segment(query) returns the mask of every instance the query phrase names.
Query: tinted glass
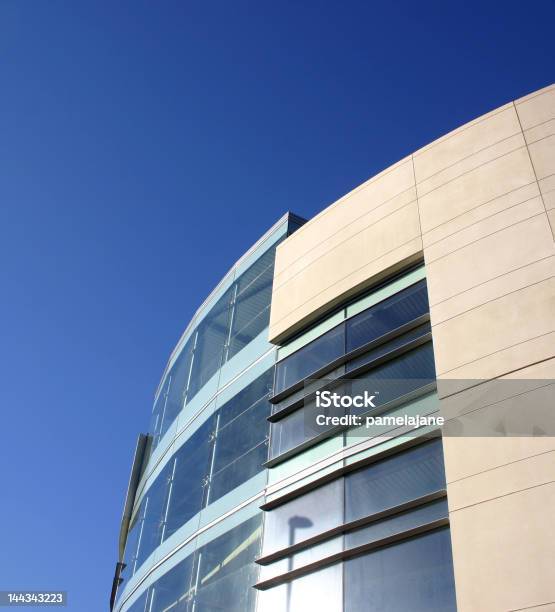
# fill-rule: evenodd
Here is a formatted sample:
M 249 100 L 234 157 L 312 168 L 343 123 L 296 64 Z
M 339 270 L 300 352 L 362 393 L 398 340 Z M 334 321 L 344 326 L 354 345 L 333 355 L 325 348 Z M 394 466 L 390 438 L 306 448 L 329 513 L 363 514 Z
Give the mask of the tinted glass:
M 163 436 L 183 408 L 187 383 L 192 359 L 193 337 L 188 340 L 171 369 L 168 376 L 168 381 L 167 398 L 161 428 L 160 437 Z
M 324 612 L 339 612 L 343 609 L 342 600 L 342 564 L 339 563 L 301 577 L 288 584 L 284 584 L 264 591 L 259 592 L 258 612 L 307 612 L 311 611 Z M 367 608 L 361 607 L 356 612 L 362 612 Z
M 145 612 L 145 609 L 147 597 L 147 592 L 145 591 L 133 604 L 132 606 L 128 608 L 126 612 Z
M 338 387 L 333 389 L 339 393 L 355 395 L 362 394 L 366 391 L 379 393 L 379 407 L 398 399 L 435 381 L 435 367 L 432 343 L 428 342 L 368 371 L 352 380 L 345 381 Z M 316 415 L 323 414 L 330 416 L 341 416 L 347 413 L 367 413 L 368 407 L 358 408 L 354 407 L 348 408 L 333 405 L 325 409 L 316 407 L 315 400 L 307 400 L 305 404 L 283 418 L 271 424 L 271 437 L 270 458 L 275 458 L 324 433 L 328 430 L 334 429 L 334 425 L 316 426 Z
M 223 610 L 231 612 L 249 612 L 254 610 L 256 594 L 252 586 L 256 581 L 257 567 L 254 562 L 259 553 L 262 519 L 259 514 L 199 549 L 195 555 L 198 570 L 196 574 L 196 590 L 194 598 L 194 612 L 214 612 Z
M 351 382 L 351 394 L 362 394 L 365 390 L 373 392 L 379 390 L 379 403 L 381 407 L 387 403 L 400 398 L 436 380 L 433 347 L 430 341 L 356 377 Z M 353 408 L 351 412 L 356 412 L 357 408 Z M 357 412 L 366 412 L 365 408 Z
M 200 323 L 197 332 L 196 344 L 193 355 L 193 362 L 188 393 L 189 401 L 216 372 L 221 364 L 224 345 L 227 338 L 230 310 L 230 302 L 234 287 L 230 287 L 224 294 Z
M 148 612 L 187 612 L 187 608 L 190 591 L 190 586 L 192 571 L 192 556 L 189 556 L 166 573 L 151 586 L 151 606 Z
M 266 513 L 264 533 L 263 556 L 283 549 L 342 524 L 343 520 L 343 479 L 339 478 L 271 510 Z
M 274 393 L 278 393 L 305 378 L 343 355 L 345 351 L 345 328 L 343 324 L 334 328 L 283 360 L 276 365 L 276 381 Z
M 441 439 L 437 439 L 396 454 L 349 474 L 345 475 L 346 522 L 365 517 L 422 496 L 445 488 L 445 479 Z
M 341 416 L 345 414 L 345 410 L 342 406 L 337 407 L 332 405 L 328 408 L 317 407 L 314 399 L 306 401 L 305 405 L 299 408 L 294 412 L 271 424 L 271 450 L 270 454 L 271 458 L 275 458 L 309 440 L 330 430 L 335 428 L 333 424 L 316 426 L 316 417 L 321 414 L 332 417 L 335 416 Z M 341 388 L 345 388 L 344 384 Z
M 351 360 L 346 364 L 346 371 L 348 372 L 365 365 L 370 364 L 374 361 L 393 351 L 402 347 L 408 343 L 413 341 L 431 332 L 431 327 L 430 323 L 425 323 L 394 339 L 382 344 L 358 357 Z
M 259 259 L 236 281 L 236 295 L 233 310 L 232 321 L 227 359 L 231 358 L 263 331 L 268 326 L 273 277 L 274 261 L 274 251 L 270 250 Z
M 266 409 L 265 405 L 268 403 L 268 396 L 271 389 L 273 368 L 271 368 L 246 387 L 233 396 L 232 398 L 219 408 L 219 427 L 223 428 L 231 421 L 250 408 L 255 406 L 264 412 Z
M 374 542 L 392 535 L 401 533 L 419 526 L 444 518 L 448 517 L 448 507 L 446 498 L 443 498 L 424 505 L 372 523 L 364 527 L 352 531 L 345 534 L 345 550 Z
M 141 502 L 144 509 L 144 517 L 138 538 L 138 545 L 136 567 L 138 568 L 162 541 L 162 537 L 164 524 L 164 520 L 171 466 L 167 465 L 150 487 Z
M 350 319 L 346 323 L 346 349 L 348 353 L 413 320 L 418 317 L 428 313 L 429 309 L 426 284 L 425 280 L 420 282 L 400 292 Z
M 170 377 L 168 375 L 164 381 L 164 382 L 154 405 L 151 417 L 150 430 L 152 434 L 152 442 L 151 451 L 155 448 L 160 441 L 166 404 L 170 381 Z
M 212 434 L 214 427 L 213 417 L 205 422 L 177 451 L 174 458 L 175 464 L 172 477 L 172 484 L 170 493 L 164 539 L 169 537 L 201 509 L 204 491 L 205 479 L 208 472 L 212 449 Z
M 455 612 L 456 608 L 449 529 L 445 528 L 345 561 L 344 566 L 345 612 L 408 612 Z
M 263 469 L 263 464 L 268 460 L 268 448 L 267 441 L 263 441 L 240 457 L 213 474 L 210 484 L 209 496 L 206 503 L 212 503 L 224 495 L 256 475 Z
M 269 402 L 247 410 L 230 422 L 218 429 L 215 444 L 213 471 L 217 472 L 227 465 L 238 459 L 267 438 L 269 426 L 267 419 L 270 411 Z

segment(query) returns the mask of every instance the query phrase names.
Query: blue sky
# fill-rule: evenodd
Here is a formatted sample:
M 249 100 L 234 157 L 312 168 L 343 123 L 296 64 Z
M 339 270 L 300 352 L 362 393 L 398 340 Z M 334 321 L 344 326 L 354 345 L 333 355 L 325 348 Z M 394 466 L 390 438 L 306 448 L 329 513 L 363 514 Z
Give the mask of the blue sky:
M 234 261 L 288 209 L 308 218 L 373 174 L 453 128 L 504 103 L 555 81 L 554 2 L 321 2 L 194 2 L 1 0 L 0 5 L 0 102 L 1 396 L 3 439 L 0 448 L 0 589 L 67 589 L 72 611 L 91 612 L 106 610 L 117 551 L 118 528 L 136 435 L 147 427 L 153 394 L 167 357 L 195 309 Z

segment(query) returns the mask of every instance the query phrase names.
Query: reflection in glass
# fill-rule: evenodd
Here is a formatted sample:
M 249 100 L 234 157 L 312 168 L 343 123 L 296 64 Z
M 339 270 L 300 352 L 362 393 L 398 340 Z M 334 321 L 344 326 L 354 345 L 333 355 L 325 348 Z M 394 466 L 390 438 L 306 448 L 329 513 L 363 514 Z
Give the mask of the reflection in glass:
M 342 608 L 342 564 L 338 563 L 307 575 L 288 583 L 259 592 L 259 600 L 257 612 L 305 612 L 314 610 L 320 612 L 340 612 Z M 360 612 L 367 608 L 361 607 L 356 612 Z
M 192 556 L 189 556 L 179 563 L 160 578 L 151 586 L 150 590 L 151 604 L 148 612 L 187 612 L 190 593 L 190 587 L 192 572 Z
M 396 506 L 405 502 L 445 488 L 445 477 L 441 439 L 435 439 L 386 458 L 349 474 L 345 475 L 346 523 Z
M 257 567 L 254 562 L 259 553 L 263 517 L 259 514 L 200 548 L 195 555 L 196 563 L 196 580 L 194 600 L 194 612 L 214 612 L 224 610 L 228 612 L 253 612 L 256 598 L 256 593 L 252 586 L 256 581 Z
M 346 533 L 345 538 L 345 550 L 374 542 L 392 535 L 401 533 L 437 520 L 448 517 L 448 507 L 446 498 L 442 498 L 424 505 L 398 514 L 372 523 L 368 525 Z
M 344 561 L 345 612 L 359 612 L 363 610 L 370 612 L 456 612 L 456 608 L 449 528 L 444 528 Z
M 318 488 L 281 505 L 267 512 L 265 518 L 263 555 L 267 555 L 285 548 L 328 530 L 343 523 L 343 479 L 339 478 Z
M 341 356 L 345 353 L 345 329 L 343 323 L 311 342 L 276 365 L 276 377 L 274 393 L 278 393 L 309 376 Z
M 428 313 L 429 309 L 426 281 L 423 280 L 407 288 L 390 297 L 350 319 L 346 323 L 346 351 L 350 352 L 386 334 L 419 317 Z
M 236 282 L 236 292 L 233 310 L 229 344 L 226 356 L 226 361 L 230 359 L 253 340 L 268 326 L 274 266 L 274 251 L 270 250 L 260 257 Z

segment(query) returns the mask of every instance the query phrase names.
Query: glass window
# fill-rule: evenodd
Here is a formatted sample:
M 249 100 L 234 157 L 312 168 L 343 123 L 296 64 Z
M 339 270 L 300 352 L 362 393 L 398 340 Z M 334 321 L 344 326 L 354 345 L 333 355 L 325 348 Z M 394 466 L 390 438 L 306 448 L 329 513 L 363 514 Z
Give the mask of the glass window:
M 191 366 L 194 335 L 187 342 L 180 353 L 170 371 L 168 377 L 168 384 L 167 397 L 160 434 L 160 438 L 163 436 L 183 408 L 187 383 Z
M 276 380 L 274 392 L 276 394 L 302 380 L 343 355 L 345 351 L 345 326 L 341 324 L 283 360 L 276 365 Z
M 272 370 L 270 369 L 226 403 L 218 411 L 217 421 L 218 426 L 214 444 L 214 455 L 212 463 L 210 488 L 206 503 L 211 503 L 255 475 L 263 469 L 263 464 L 267 461 L 269 424 L 267 418 L 270 412 L 270 405 L 268 399 Z
M 343 479 L 339 478 L 335 480 L 268 511 L 265 517 L 263 556 L 276 552 L 338 526 L 343 523 Z
M 433 347 L 430 341 L 362 374 L 351 381 L 351 394 L 362 394 L 366 390 L 374 392 L 379 390 L 379 403 L 381 407 L 387 403 L 400 398 L 436 380 Z M 367 412 L 367 408 L 358 409 L 358 413 Z M 351 412 L 356 413 L 357 409 L 353 408 Z
M 197 330 L 196 344 L 194 350 L 190 384 L 188 391 L 188 401 L 192 398 L 216 372 L 221 365 L 223 349 L 228 335 L 230 304 L 231 297 L 234 290 L 233 285 L 224 294 L 200 323 Z
M 147 601 L 147 597 L 148 591 L 146 591 L 128 608 L 127 608 L 126 612 L 145 612 L 145 609 Z
M 232 398 L 219 408 L 219 427 L 223 428 L 231 421 L 252 407 L 256 406 L 265 413 L 269 393 L 271 389 L 272 382 L 273 368 L 271 368 L 264 373 L 247 386 L 232 397 Z
M 213 474 L 210 484 L 209 496 L 207 503 L 212 503 L 221 497 L 256 475 L 263 469 L 263 464 L 268 460 L 268 448 L 267 441 L 263 441 L 240 457 Z
M 445 488 L 445 479 L 441 438 L 416 446 L 350 473 L 345 476 L 345 504 L 346 522 L 365 517 L 422 496 Z
M 278 421 L 271 424 L 271 450 L 270 454 L 271 458 L 277 457 L 309 440 L 310 440 L 336 427 L 332 424 L 316 426 L 316 417 L 321 414 L 328 416 L 341 416 L 345 414 L 345 409 L 340 406 L 331 406 L 328 408 L 317 407 L 314 399 L 306 400 L 306 404 Z
M 345 534 L 345 548 L 346 550 L 377 541 L 395 534 L 401 533 L 422 525 L 430 523 L 448 516 L 448 507 L 446 498 L 442 498 L 418 507 L 372 523 L 364 527 L 352 531 Z
M 264 405 L 256 406 L 244 412 L 233 420 L 222 427 L 218 428 L 215 445 L 213 471 L 217 472 L 242 456 L 267 438 L 269 424 L 267 420 L 270 410 L 268 402 Z
M 160 578 L 151 586 L 151 606 L 148 612 L 187 612 L 190 593 L 190 587 L 192 572 L 193 557 L 191 555 L 179 563 Z
M 348 353 L 413 320 L 418 317 L 428 313 L 429 309 L 427 293 L 426 281 L 422 280 L 414 285 L 405 289 L 354 317 L 346 321 L 346 349 Z
M 201 510 L 204 492 L 205 479 L 208 472 L 212 446 L 212 434 L 214 426 L 214 421 L 212 416 L 179 448 L 175 455 L 174 460 L 170 463 L 174 464 L 164 537 L 166 539 Z
M 135 571 L 138 545 L 144 514 L 144 499 L 133 521 L 130 526 L 127 536 L 125 547 L 124 561 L 125 567 L 123 570 L 122 575 L 127 579 L 133 575 Z
M 141 503 L 144 510 L 143 515 L 142 523 L 138 537 L 138 546 L 136 558 L 136 570 L 141 565 L 162 541 L 163 527 L 170 475 L 171 466 L 168 464 L 148 489 Z
M 383 356 L 427 334 L 431 333 L 431 327 L 430 323 L 425 323 L 408 332 L 374 348 L 360 356 L 349 361 L 346 365 L 346 370 L 351 371 L 364 365 L 369 364 Z
M 170 380 L 170 376 L 167 376 L 164 381 L 154 405 L 151 418 L 150 430 L 152 434 L 152 439 L 151 452 L 155 449 L 158 444 L 161 437 L 162 426 Z
M 257 580 L 257 567 L 254 561 L 259 552 L 262 523 L 262 516 L 259 514 L 200 548 L 195 554 L 196 562 L 196 583 L 194 599 L 194 612 L 214 612 L 224 610 L 228 612 L 250 612 L 255 609 L 256 593 L 252 586 Z
M 263 255 L 245 272 L 241 275 L 236 283 L 236 293 L 233 311 L 231 328 L 227 359 L 231 358 L 255 338 L 268 326 L 273 278 L 274 262 L 274 250 L 272 249 Z
M 343 551 L 343 533 L 334 537 L 325 540 L 303 549 L 291 555 L 284 557 L 266 565 L 260 567 L 259 581 L 262 582 L 282 575 L 293 570 L 298 569 Z
M 259 592 L 258 612 L 305 612 L 314 610 L 320 612 L 337 612 L 343 610 L 342 575 L 342 564 L 338 563 L 309 574 L 287 583 Z M 356 612 L 361 612 L 366 607 L 361 607 Z
M 338 387 L 334 387 L 333 391 L 343 394 L 359 395 L 366 391 L 379 393 L 379 406 L 400 398 L 435 381 L 435 367 L 432 343 L 428 342 L 366 372 L 354 379 L 342 382 Z M 360 414 L 368 412 L 368 408 L 332 406 L 328 408 L 317 408 L 314 399 L 307 401 L 292 413 L 271 424 L 271 438 L 270 457 L 273 459 L 336 427 L 332 425 L 326 426 L 316 424 L 316 415 L 335 416 L 341 417 L 346 413 Z
M 449 528 L 444 528 L 344 561 L 345 612 L 359 612 L 363 610 L 370 612 L 443 612 L 456 611 L 450 537 Z

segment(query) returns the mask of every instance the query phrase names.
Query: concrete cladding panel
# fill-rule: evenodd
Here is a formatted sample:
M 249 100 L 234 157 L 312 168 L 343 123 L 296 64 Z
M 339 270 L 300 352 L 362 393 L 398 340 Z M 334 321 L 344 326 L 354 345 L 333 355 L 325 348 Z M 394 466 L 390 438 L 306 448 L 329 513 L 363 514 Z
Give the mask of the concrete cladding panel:
M 461 393 L 466 394 L 464 380 L 484 381 L 494 378 L 555 378 L 555 86 L 550 86 L 492 111 L 423 148 L 360 186 L 318 215 L 277 248 L 269 340 L 280 343 L 346 299 L 411 262 L 425 259 L 437 374 L 439 379 L 461 379 Z M 555 442 L 553 438 L 444 438 L 444 445 L 458 607 L 461 612 L 555 609 L 555 530 L 552 518 L 555 504 Z

